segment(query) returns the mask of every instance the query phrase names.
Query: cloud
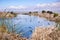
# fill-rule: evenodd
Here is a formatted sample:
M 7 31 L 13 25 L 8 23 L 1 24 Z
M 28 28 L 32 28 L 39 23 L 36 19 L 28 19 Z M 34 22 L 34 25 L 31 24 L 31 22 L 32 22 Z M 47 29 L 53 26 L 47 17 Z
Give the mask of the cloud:
M 60 2 L 56 2 L 58 3 L 51 3 L 50 5 L 53 7 L 59 7 L 60 6 Z
M 44 10 L 48 10 L 58 12 L 60 12 L 60 2 L 55 2 L 57 3 L 45 3 L 39 4 L 41 3 L 37 4 L 36 5 L 34 9 L 35 10 L 41 11 Z
M 38 4 L 35 6 L 40 7 L 44 7 L 48 5 L 44 4 Z
M 25 9 L 23 10 L 27 9 L 26 10 L 30 9 L 31 10 L 41 8 L 57 8 L 55 7 L 60 8 L 60 2 L 55 2 L 57 3 L 44 3 L 31 6 L 20 6 L 22 5 L 18 6 L 10 6 L 7 8 L 14 9 Z
M 13 10 L 17 9 L 15 10 L 24 11 L 36 11 L 34 10 L 38 11 L 45 10 L 49 10 L 56 11 L 54 10 L 59 11 L 60 11 L 60 2 L 55 2 L 57 3 L 45 3 L 39 4 L 41 3 L 31 6 L 21 6 L 23 5 L 17 6 L 9 6 L 8 8 Z
M 14 9 L 25 9 L 27 7 L 23 6 L 10 6 L 7 8 Z
M 60 6 L 60 2 L 56 2 L 58 3 L 46 3 L 38 4 L 35 6 L 40 7 L 59 7 Z

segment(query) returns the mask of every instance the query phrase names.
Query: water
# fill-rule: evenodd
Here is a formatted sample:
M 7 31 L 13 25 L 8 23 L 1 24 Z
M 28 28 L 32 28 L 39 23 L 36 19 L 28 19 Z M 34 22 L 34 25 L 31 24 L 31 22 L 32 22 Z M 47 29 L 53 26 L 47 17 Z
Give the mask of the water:
M 40 18 L 35 16 L 23 15 L 18 15 L 17 17 L 9 19 L 7 18 L 8 19 L 4 19 L 4 22 L 10 32 L 12 32 L 12 28 L 15 32 L 16 33 L 21 34 L 23 36 L 21 37 L 25 37 L 29 38 L 30 37 L 32 33 L 35 28 L 36 27 L 40 26 L 41 27 L 46 27 L 54 25 L 55 23 L 47 20 L 44 18 Z M 0 21 L 0 25 L 2 25 L 3 20 L 1 18 Z

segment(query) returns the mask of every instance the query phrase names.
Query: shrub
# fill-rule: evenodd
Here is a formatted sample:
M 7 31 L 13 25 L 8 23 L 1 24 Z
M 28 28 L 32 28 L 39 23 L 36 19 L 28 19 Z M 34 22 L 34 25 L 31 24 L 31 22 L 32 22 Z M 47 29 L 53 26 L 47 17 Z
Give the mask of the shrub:
M 17 14 L 13 12 L 9 12 L 13 15 L 14 15 L 15 18 L 17 15 Z
M 31 13 L 33 12 L 28 12 Z
M 52 14 L 54 12 L 50 11 L 48 11 L 46 12 Z
M 54 17 L 57 17 L 59 15 L 56 13 L 54 13 Z
M 45 9 L 44 11 L 43 9 L 42 13 L 46 13 Z
M 13 14 L 13 12 L 9 12 L 12 14 Z
M 13 14 L 15 18 L 16 16 L 18 15 L 14 13 L 15 14 Z

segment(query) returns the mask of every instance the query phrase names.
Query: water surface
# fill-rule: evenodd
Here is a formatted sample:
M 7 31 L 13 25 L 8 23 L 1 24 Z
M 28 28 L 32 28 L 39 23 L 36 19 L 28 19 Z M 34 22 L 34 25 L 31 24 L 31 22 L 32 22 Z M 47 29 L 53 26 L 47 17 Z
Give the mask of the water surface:
M 36 26 L 37 27 L 48 27 L 54 25 L 55 25 L 55 23 L 47 20 L 48 19 L 38 17 L 36 16 L 23 15 L 18 15 L 17 17 L 13 18 L 9 18 L 2 20 L 4 19 L 0 19 L 0 24 L 1 26 L 4 20 L 4 22 L 10 32 L 12 32 L 12 28 L 15 32 L 16 33 L 23 33 L 21 34 L 24 38 L 25 37 L 29 38 L 30 37 L 32 33 Z

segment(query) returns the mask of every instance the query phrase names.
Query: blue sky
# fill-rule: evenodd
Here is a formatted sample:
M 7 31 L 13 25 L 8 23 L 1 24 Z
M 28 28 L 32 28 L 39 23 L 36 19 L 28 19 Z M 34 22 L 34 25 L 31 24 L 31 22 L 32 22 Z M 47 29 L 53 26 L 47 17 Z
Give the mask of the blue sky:
M 55 10 L 52 11 L 55 11 L 56 10 L 57 11 L 57 10 L 60 10 L 60 7 L 58 5 L 60 5 L 60 1 L 59 0 L 0 0 L 0 10 L 7 8 L 7 9 L 12 9 L 13 10 L 13 9 L 16 9 L 16 10 L 22 10 L 23 11 L 23 10 L 26 10 L 27 11 L 27 10 L 30 10 L 30 11 L 37 10 L 39 11 L 39 10 L 52 10 L 52 8 L 54 8 Z M 52 4 L 52 5 L 51 4 Z M 55 5 L 56 4 L 56 5 Z M 51 6 L 51 7 L 50 6 Z M 53 6 L 53 7 L 52 6 Z M 56 7 L 55 6 L 56 6 Z M 55 7 L 55 8 L 54 7 Z

